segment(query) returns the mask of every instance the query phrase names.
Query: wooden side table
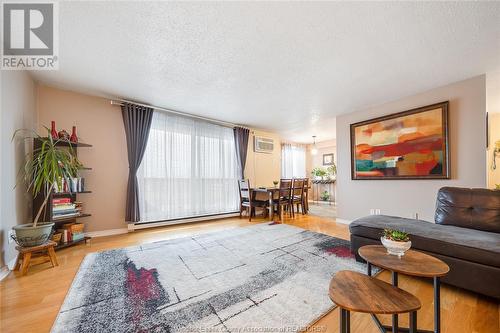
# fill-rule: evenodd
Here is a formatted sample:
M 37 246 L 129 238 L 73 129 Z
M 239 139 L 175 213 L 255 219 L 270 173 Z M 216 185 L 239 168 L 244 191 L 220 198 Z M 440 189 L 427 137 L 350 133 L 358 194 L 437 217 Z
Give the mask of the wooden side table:
M 398 286 L 398 273 L 412 276 L 433 278 L 434 290 L 434 333 L 440 333 L 441 327 L 440 304 L 440 277 L 445 276 L 449 271 L 449 266 L 439 259 L 427 254 L 413 250 L 408 250 L 403 257 L 388 254 L 386 249 L 381 245 L 367 245 L 359 249 L 359 255 L 368 262 L 367 269 L 367 274 L 371 277 L 371 266 L 373 265 L 391 271 L 393 286 Z M 386 332 L 392 328 L 382 325 L 376 316 L 372 316 L 378 325 L 381 332 Z M 398 325 L 398 317 L 396 313 L 392 319 L 393 323 L 392 332 L 399 332 L 393 328 Z M 417 332 L 428 333 L 433 331 L 420 330 Z
M 27 272 L 29 267 L 32 254 L 37 253 L 43 253 L 41 254 L 47 257 L 47 259 L 45 262 L 51 261 L 52 267 L 58 266 L 57 258 L 55 252 L 54 247 L 58 244 L 49 240 L 49 241 L 41 245 L 30 247 L 26 247 L 16 246 L 16 250 L 18 250 L 19 254 L 17 258 L 14 270 L 21 270 L 21 274 L 24 276 Z
M 340 333 L 350 333 L 350 311 L 374 314 L 396 314 L 409 313 L 410 324 L 409 333 L 417 333 L 417 311 L 421 306 L 420 301 L 413 295 L 388 283 L 360 273 L 351 271 L 339 271 L 332 279 L 329 288 L 329 294 L 330 298 L 340 309 Z

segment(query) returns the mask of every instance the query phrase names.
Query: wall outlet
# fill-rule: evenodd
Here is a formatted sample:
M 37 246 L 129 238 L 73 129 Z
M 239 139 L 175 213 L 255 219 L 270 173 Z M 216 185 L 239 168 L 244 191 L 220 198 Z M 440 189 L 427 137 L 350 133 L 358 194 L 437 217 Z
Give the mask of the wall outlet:
M 10 229 L 12 230 L 9 230 L 8 235 L 8 244 L 10 244 L 14 242 L 14 239 L 11 237 L 16 235 L 15 234 L 14 230 Z

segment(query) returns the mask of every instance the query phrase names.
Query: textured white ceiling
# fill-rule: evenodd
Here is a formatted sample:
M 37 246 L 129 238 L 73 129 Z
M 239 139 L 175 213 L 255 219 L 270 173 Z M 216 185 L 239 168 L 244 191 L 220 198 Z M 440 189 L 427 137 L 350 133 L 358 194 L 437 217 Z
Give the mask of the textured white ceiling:
M 500 2 L 426 2 L 215 2 L 154 2 L 62 2 L 60 6 L 60 70 L 33 73 L 38 80 L 62 88 L 100 95 L 114 96 L 231 122 L 277 131 L 290 140 L 309 142 L 314 133 L 320 141 L 335 137 L 335 116 L 392 100 L 483 73 L 500 69 Z

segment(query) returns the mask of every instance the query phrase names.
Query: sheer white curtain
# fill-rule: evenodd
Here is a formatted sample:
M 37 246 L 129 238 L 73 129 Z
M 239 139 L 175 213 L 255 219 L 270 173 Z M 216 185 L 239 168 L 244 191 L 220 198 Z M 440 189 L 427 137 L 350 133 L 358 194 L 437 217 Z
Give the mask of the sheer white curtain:
M 155 111 L 145 154 L 137 175 L 139 184 L 139 200 L 141 215 L 141 222 L 157 221 L 238 211 L 239 194 L 237 186 L 238 172 L 233 131 L 232 129 L 202 121 Z
M 306 178 L 306 150 L 304 146 L 285 143 L 282 146 L 282 178 Z

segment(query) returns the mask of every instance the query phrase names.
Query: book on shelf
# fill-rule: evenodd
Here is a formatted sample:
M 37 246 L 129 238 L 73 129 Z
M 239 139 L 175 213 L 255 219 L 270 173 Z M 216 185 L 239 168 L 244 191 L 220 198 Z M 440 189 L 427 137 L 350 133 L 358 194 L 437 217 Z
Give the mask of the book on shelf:
M 76 205 L 74 204 L 60 204 L 58 205 L 53 205 L 53 212 L 61 212 L 70 210 L 74 210 L 76 209 Z
M 54 205 L 71 204 L 71 198 L 53 198 L 52 200 L 52 204 Z
M 64 243 L 66 243 L 70 241 L 69 238 L 69 233 L 67 229 L 58 229 L 57 231 L 61 233 L 62 234 L 61 238 L 61 242 Z
M 57 231 L 62 233 L 62 237 L 61 238 L 63 243 L 65 243 L 77 241 L 81 240 L 85 238 L 85 235 L 83 231 L 83 224 L 79 223 L 67 223 L 62 226 L 62 228 L 57 230 Z
M 76 241 L 84 239 L 84 237 L 85 237 L 83 232 L 78 232 L 80 233 L 72 233 L 72 241 Z
M 71 198 L 56 198 L 52 200 L 52 218 L 55 220 L 60 219 L 64 219 L 66 218 L 79 216 L 82 212 L 82 202 L 71 202 Z
M 53 211 L 53 215 L 56 216 L 65 215 L 69 214 L 78 213 L 79 211 L 74 208 L 68 208 L 68 209 Z
M 53 220 L 64 219 L 71 217 L 76 217 L 81 215 L 81 213 L 77 211 L 71 213 L 57 214 L 53 214 Z
M 61 178 L 57 181 L 54 184 L 54 190 L 53 188 L 54 193 L 65 193 L 69 192 L 76 193 L 85 191 L 85 179 L 80 177 L 74 178 Z

